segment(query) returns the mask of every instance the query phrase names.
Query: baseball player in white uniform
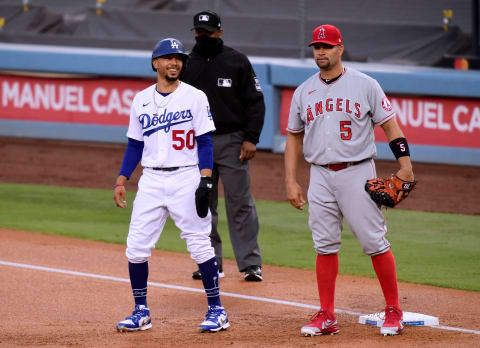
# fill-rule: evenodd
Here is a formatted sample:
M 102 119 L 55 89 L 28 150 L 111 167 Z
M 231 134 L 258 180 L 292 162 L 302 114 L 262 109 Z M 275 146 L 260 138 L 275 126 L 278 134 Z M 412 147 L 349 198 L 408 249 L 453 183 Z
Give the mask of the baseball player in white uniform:
M 294 207 L 301 210 L 306 202 L 296 178 L 298 159 L 302 153 L 311 166 L 308 192 L 309 212 L 309 224 L 317 254 L 316 272 L 321 309 L 311 318 L 311 323 L 301 328 L 302 335 L 309 336 L 339 333 L 338 325 L 334 312 L 335 283 L 338 272 L 338 254 L 341 242 L 342 222 L 344 216 L 365 254 L 370 255 L 386 301 L 386 318 L 381 330 L 382 335 L 395 335 L 401 333 L 403 326 L 403 315 L 399 303 L 395 261 L 385 234 L 387 230 L 381 208 L 374 203 L 364 188 L 367 180 L 377 177 L 373 159 L 376 154 L 374 139 L 374 126 L 380 126 L 384 131 L 400 167 L 396 175 L 403 180 L 414 181 L 407 141 L 397 123 L 390 103 L 377 81 L 361 72 L 342 66 L 343 41 L 340 31 L 332 25 L 321 25 L 314 30 L 312 35 L 313 57 L 320 71 L 309 78 L 295 90 L 290 109 L 285 157 L 286 183 L 287 198 Z
M 147 300 L 148 260 L 169 215 L 181 232 L 180 237 L 185 240 L 192 259 L 198 264 L 207 296 L 208 306 L 206 318 L 200 325 L 200 330 L 214 332 L 229 328 L 227 315 L 220 301 L 218 266 L 210 240 L 211 216 L 208 210 L 208 199 L 212 184 L 213 148 L 210 133 L 215 129 L 206 95 L 201 91 L 178 80 L 187 56 L 181 42 L 175 39 L 166 39 L 158 42 L 152 53 L 152 69 L 157 72 L 157 82 L 137 94 L 132 103 L 127 137 L 128 143 L 121 169 L 114 188 L 114 199 L 118 207 L 125 208 L 125 183 L 141 159 L 143 172 L 138 184 L 138 191 L 134 202 L 127 242 L 126 254 L 135 306 L 133 313 L 117 324 L 118 331 L 133 331 L 150 329 L 152 325 Z

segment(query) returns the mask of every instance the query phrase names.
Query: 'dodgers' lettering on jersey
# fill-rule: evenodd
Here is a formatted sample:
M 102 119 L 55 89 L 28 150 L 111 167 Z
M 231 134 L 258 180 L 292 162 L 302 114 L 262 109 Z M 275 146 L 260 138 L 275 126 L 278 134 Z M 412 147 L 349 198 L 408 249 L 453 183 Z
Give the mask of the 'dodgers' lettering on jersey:
M 167 134 L 170 130 L 171 126 L 182 123 L 189 122 L 194 118 L 190 110 L 191 109 L 182 110 L 180 111 L 170 112 L 165 108 L 163 113 L 160 115 L 156 114 L 156 113 L 151 116 L 146 113 L 139 115 L 139 121 L 142 125 L 142 129 L 144 130 L 143 135 L 148 136 L 158 131 L 163 129 Z
M 350 114 L 352 114 L 359 119 L 361 115 L 360 110 L 360 103 L 352 101 L 348 99 L 338 98 L 329 98 L 315 103 L 314 110 L 313 112 L 311 107 L 310 105 L 307 109 L 307 116 L 306 118 L 308 126 L 314 118 L 329 112 L 344 112 Z M 315 112 L 315 117 L 312 113 Z

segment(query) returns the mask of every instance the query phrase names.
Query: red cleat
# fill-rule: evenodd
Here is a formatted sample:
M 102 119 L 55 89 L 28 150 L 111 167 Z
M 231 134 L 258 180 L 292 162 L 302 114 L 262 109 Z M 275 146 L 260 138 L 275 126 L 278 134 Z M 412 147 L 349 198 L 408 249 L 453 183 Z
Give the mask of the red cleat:
M 304 336 L 331 335 L 339 333 L 338 324 L 335 316 L 333 313 L 325 311 L 321 309 L 321 310 L 311 317 L 311 323 L 301 328 L 301 334 Z
M 400 334 L 403 330 L 404 326 L 403 321 L 403 313 L 401 309 L 397 307 L 393 306 L 386 306 L 385 311 L 385 319 L 380 331 L 383 336 L 387 336 L 387 335 L 391 336 Z

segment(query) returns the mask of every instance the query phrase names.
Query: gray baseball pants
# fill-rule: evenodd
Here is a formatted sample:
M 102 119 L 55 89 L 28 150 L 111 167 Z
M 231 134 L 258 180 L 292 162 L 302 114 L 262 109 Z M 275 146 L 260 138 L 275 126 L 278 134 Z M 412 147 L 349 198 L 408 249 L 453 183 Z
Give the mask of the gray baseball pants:
M 249 161 L 239 161 L 240 150 L 244 139 L 243 131 L 212 136 L 214 149 L 213 188 L 210 205 L 212 220 L 211 242 L 219 264 L 219 268 L 223 268 L 223 261 L 222 242 L 218 230 L 218 214 L 217 210 L 218 202 L 218 183 L 220 178 L 224 187 L 224 195 L 229 233 L 238 268 L 242 273 L 249 266 L 262 264 L 261 255 L 257 239 L 259 230 L 258 218 L 253 198 L 250 191 Z

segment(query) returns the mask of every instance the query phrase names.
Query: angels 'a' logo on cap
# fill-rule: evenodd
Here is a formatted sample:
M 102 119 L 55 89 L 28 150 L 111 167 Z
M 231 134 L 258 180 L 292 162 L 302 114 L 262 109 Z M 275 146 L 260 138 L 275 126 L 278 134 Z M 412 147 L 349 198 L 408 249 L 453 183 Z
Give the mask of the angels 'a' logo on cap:
M 318 35 L 318 39 L 325 39 L 325 30 L 322 26 L 319 30 Z
M 199 21 L 204 21 L 208 22 L 209 20 L 209 16 L 204 14 L 199 16 Z
M 382 100 L 382 108 L 386 110 L 387 111 L 391 111 L 392 109 L 392 105 L 388 98 L 385 96 Z

